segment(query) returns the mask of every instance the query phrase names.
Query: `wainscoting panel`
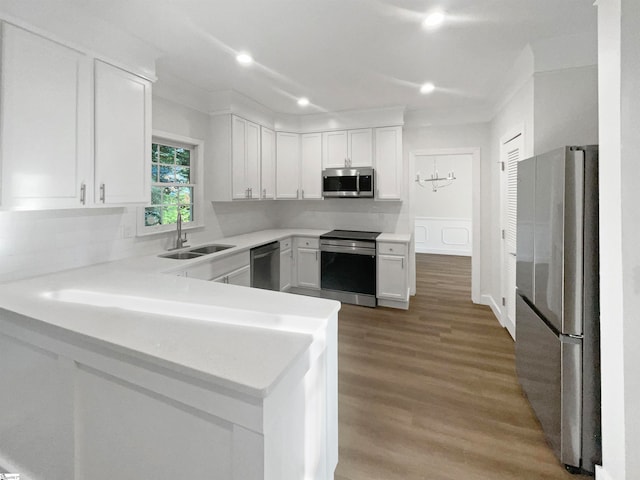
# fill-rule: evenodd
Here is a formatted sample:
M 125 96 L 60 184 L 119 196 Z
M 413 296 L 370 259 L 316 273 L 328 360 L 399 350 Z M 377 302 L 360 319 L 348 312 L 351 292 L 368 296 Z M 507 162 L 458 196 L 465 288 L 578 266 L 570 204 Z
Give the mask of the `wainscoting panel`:
M 472 252 L 472 219 L 439 218 L 433 217 L 415 217 L 415 247 L 416 253 L 426 253 L 471 256 Z

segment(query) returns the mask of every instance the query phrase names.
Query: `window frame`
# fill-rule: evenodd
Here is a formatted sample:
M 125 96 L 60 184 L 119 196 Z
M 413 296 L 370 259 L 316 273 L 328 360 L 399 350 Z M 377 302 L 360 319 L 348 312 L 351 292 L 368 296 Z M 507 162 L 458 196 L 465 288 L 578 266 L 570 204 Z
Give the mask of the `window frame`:
M 204 227 L 204 174 L 203 170 L 204 142 L 203 140 L 154 129 L 152 132 L 152 137 L 151 144 L 157 143 L 180 147 L 188 147 L 191 151 L 190 177 L 193 188 L 193 221 L 181 224 L 183 231 Z M 176 231 L 176 224 L 145 226 L 145 208 L 151 206 L 151 187 L 154 186 L 154 182 L 150 182 L 149 194 L 149 200 L 147 204 L 138 208 L 137 217 L 137 236 L 145 236 Z M 151 175 L 151 162 L 150 160 L 147 175 Z

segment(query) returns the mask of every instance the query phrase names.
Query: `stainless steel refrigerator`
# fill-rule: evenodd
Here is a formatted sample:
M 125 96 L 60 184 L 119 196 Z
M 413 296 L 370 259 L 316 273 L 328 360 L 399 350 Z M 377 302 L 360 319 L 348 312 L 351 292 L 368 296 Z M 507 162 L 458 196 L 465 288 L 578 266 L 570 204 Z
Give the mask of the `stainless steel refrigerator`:
M 536 415 L 555 454 L 569 470 L 593 472 L 595 464 L 601 464 L 599 308 L 598 213 L 598 146 L 566 147 L 518 162 L 517 189 L 516 343 L 516 364 L 519 381 Z

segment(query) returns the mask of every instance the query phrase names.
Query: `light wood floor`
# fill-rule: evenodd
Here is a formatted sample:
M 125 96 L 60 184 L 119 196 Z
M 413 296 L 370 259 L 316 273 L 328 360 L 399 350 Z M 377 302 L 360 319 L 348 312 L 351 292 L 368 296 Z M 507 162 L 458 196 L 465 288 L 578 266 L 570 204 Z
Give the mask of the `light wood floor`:
M 470 258 L 418 254 L 417 259 L 417 293 L 408 312 L 384 308 L 371 309 L 343 304 L 339 317 L 339 408 L 340 448 L 335 480 L 476 480 L 581 479 L 586 477 L 570 475 L 558 462 L 545 442 L 541 429 L 521 392 L 515 373 L 514 344 L 507 331 L 501 327 L 488 307 L 474 305 L 470 299 Z

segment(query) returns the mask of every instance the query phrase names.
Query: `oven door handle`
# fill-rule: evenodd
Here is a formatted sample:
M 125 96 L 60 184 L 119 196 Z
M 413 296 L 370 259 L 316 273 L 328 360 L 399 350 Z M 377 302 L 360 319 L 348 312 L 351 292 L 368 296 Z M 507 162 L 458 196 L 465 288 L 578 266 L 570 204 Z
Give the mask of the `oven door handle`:
M 375 257 L 375 249 L 352 247 L 329 246 L 321 245 L 321 252 L 336 253 L 341 253 L 362 255 L 366 255 L 370 256 Z

